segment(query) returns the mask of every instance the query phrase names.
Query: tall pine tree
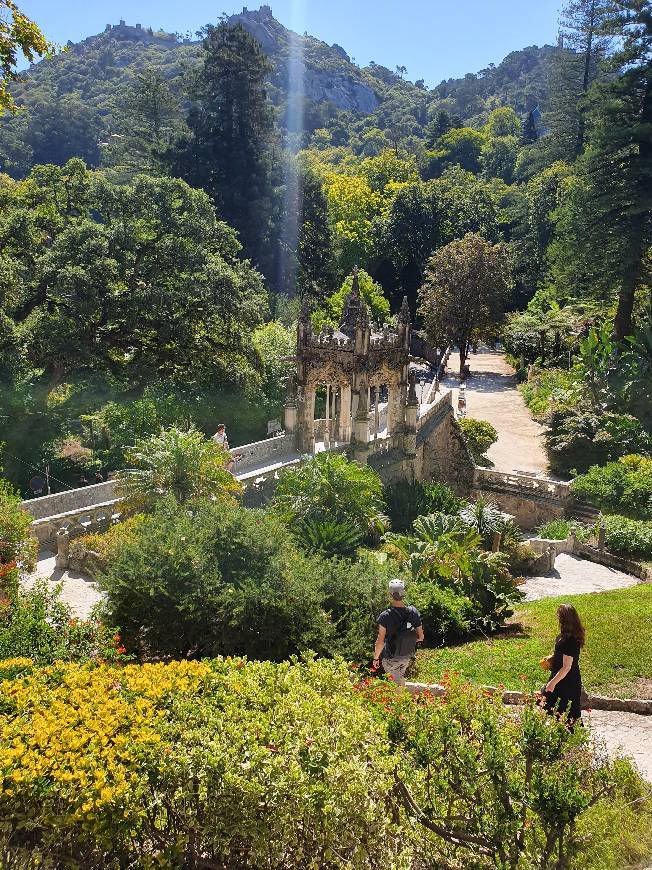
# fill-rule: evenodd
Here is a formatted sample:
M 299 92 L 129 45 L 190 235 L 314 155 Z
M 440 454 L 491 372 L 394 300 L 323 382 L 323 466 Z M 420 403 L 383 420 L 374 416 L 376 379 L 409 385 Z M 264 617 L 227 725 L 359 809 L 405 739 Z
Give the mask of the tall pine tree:
M 272 207 L 271 154 L 273 114 L 266 90 L 266 79 L 271 67 L 259 44 L 241 25 L 229 26 L 223 21 L 217 26 L 207 26 L 203 43 L 203 62 L 191 91 L 192 104 L 188 117 L 189 136 L 179 142 L 170 155 L 173 169 L 191 184 L 206 190 L 216 203 L 219 216 L 238 231 L 245 253 L 270 276 L 268 240 Z
M 631 333 L 636 289 L 651 282 L 649 252 L 652 242 L 652 11 L 649 0 L 613 0 L 610 14 L 604 23 L 604 32 L 617 38 L 621 48 L 611 60 L 611 78 L 593 87 L 588 118 L 590 133 L 588 147 L 578 165 L 579 175 L 569 190 L 560 210 L 559 236 L 553 246 L 553 270 L 569 288 L 585 287 L 593 296 L 608 299 L 617 296 L 614 336 L 620 340 Z
M 550 79 L 550 109 L 546 119 L 551 132 L 545 143 L 550 161 L 561 160 L 571 162 L 580 156 L 584 148 L 586 137 L 586 111 L 585 98 L 592 84 L 598 79 L 610 40 L 604 29 L 609 0 L 571 0 L 561 11 L 559 44 L 554 56 Z

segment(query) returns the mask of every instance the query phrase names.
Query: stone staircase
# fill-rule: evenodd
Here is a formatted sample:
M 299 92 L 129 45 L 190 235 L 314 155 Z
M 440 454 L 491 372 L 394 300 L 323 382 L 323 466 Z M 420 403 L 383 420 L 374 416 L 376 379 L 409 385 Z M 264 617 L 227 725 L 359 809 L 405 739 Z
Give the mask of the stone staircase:
M 600 510 L 588 503 L 574 498 L 569 508 L 568 513 L 569 518 L 577 520 L 583 524 L 590 525 L 594 525 L 599 519 L 601 515 Z

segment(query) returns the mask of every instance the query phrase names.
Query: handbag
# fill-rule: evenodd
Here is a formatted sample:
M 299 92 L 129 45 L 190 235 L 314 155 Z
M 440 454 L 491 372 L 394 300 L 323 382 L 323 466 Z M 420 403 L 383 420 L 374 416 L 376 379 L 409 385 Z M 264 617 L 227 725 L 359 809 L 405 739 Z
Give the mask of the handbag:
M 542 658 L 539 663 L 541 667 L 545 670 L 551 670 L 553 657 L 554 656 L 550 655 Z

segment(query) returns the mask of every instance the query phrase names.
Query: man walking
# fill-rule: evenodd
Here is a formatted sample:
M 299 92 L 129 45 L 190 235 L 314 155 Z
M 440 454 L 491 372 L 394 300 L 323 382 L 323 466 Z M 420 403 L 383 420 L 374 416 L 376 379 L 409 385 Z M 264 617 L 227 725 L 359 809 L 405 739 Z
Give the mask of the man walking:
M 391 605 L 378 616 L 377 623 L 379 627 L 374 652 L 373 668 L 377 669 L 382 664 L 384 672 L 390 676 L 400 685 L 405 685 L 405 673 L 416 651 L 416 645 L 424 640 L 424 635 L 420 613 L 414 606 L 405 604 L 405 583 L 398 578 L 389 582 L 389 593 L 391 597 Z

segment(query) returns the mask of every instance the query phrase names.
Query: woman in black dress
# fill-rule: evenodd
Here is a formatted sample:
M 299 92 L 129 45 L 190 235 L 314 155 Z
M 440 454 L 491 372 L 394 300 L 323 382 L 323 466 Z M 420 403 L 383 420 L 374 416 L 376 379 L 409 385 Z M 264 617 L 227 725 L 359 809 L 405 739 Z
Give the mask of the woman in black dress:
M 566 714 L 569 726 L 581 721 L 581 677 L 579 667 L 580 651 L 585 642 L 585 631 L 578 614 L 573 605 L 561 604 L 557 611 L 560 633 L 556 641 L 551 663 L 551 677 L 544 689 L 546 710 L 550 713 Z

